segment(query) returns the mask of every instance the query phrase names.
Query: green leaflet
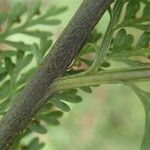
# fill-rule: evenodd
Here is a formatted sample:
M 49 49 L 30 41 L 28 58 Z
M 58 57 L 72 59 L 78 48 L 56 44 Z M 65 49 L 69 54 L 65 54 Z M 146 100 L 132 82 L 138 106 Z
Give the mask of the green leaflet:
M 107 68 L 110 67 L 111 64 L 109 62 L 105 61 L 101 64 L 101 67 Z
M 58 25 L 62 22 L 61 21 L 57 19 L 53 19 L 47 20 L 48 19 L 44 20 L 38 24 L 45 25 Z
M 136 15 L 140 8 L 140 4 L 139 0 L 130 0 L 127 6 L 126 13 L 124 19 L 124 21 L 131 20 L 131 19 L 135 19 L 136 17 Z
M 50 102 L 47 103 L 42 107 L 38 113 L 40 114 L 47 113 L 51 111 L 53 107 L 52 103 L 48 103 Z
M 119 31 L 115 37 L 113 41 L 113 52 L 115 53 L 116 52 L 120 52 L 121 50 L 125 50 L 131 47 L 131 43 L 132 44 L 134 39 L 132 35 L 131 34 L 127 34 L 125 29 L 123 29 L 119 30 Z
M 87 43 L 95 43 L 99 41 L 102 37 L 102 33 L 100 33 L 97 29 L 93 29 L 87 39 Z
M 22 4 L 18 2 L 19 3 L 15 3 L 10 11 L 9 20 L 9 25 L 11 25 L 15 22 L 19 22 L 18 23 L 20 22 L 20 18 L 23 13 L 24 13 L 26 9 L 25 8 Z
M 60 100 L 54 99 L 52 99 L 51 102 L 53 105 L 63 111 L 68 112 L 70 111 L 70 107 L 65 103 Z
M 57 15 L 62 13 L 66 11 L 67 9 L 67 7 L 63 6 L 65 7 L 56 8 L 58 7 L 53 7 L 49 9 L 48 10 L 45 15 L 45 17 L 49 17 Z
M 87 86 L 88 87 L 81 87 L 80 89 L 87 93 L 92 93 L 92 89 L 91 88 Z
M 2 41 L 7 44 L 8 45 L 9 45 L 17 50 L 30 51 L 31 51 L 31 45 L 29 44 L 27 44 L 23 42 L 17 42 L 6 40 Z
M 47 113 L 43 114 L 39 114 L 36 118 L 45 122 L 50 125 L 58 125 L 59 123 L 58 119 L 61 117 L 62 117 L 63 113 L 64 112 L 58 111 L 54 111 Z
M 27 30 L 29 31 L 24 31 L 21 33 L 28 35 L 38 38 L 43 38 L 52 36 L 52 33 L 51 32 L 36 30 Z
M 22 150 L 33 150 L 33 149 L 37 150 L 41 150 L 44 146 L 44 144 L 39 142 L 39 139 L 38 138 L 34 138 L 29 144 L 30 145 L 24 146 L 23 146 Z
M 143 32 L 143 33 L 140 37 L 136 45 L 137 48 L 148 48 L 149 47 L 150 37 L 150 32 Z
M 40 10 L 41 2 L 40 0 L 37 0 L 36 3 L 35 2 L 32 8 L 31 6 L 28 12 L 28 15 L 27 20 L 30 20 L 33 16 L 38 15 L 40 14 Z
M 73 90 L 70 90 L 62 92 L 59 93 L 54 95 L 54 98 L 61 101 L 61 100 L 73 103 L 78 103 L 82 101 L 82 98 L 81 97 L 77 95 L 77 90 L 75 89 L 71 89 Z
M 47 133 L 47 129 L 38 122 L 34 121 L 31 123 L 30 129 L 35 132 L 42 134 L 46 134 Z
M 147 64 L 145 62 L 141 62 L 140 59 L 134 60 L 131 59 L 136 56 L 137 57 L 139 56 L 148 57 L 150 54 L 149 44 L 150 40 L 149 32 L 143 32 L 143 33 L 139 38 L 136 43 L 137 44 L 133 44 L 134 36 L 130 34 L 127 34 L 126 30 L 124 29 L 120 29 L 114 38 L 113 41 L 112 45 L 113 45 L 111 49 L 110 48 L 111 54 L 110 52 L 111 59 L 116 60 L 114 61 L 119 61 L 130 65 L 131 64 L 132 66 L 137 64 L 138 65 L 143 65 Z

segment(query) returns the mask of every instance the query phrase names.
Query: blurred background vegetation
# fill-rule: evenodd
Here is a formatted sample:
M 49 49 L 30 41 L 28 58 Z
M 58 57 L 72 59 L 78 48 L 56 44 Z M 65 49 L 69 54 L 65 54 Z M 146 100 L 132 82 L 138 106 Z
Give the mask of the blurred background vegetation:
M 93 89 L 93 94 L 87 94 L 80 91 L 81 94 L 84 101 L 81 103 L 75 105 L 71 105 L 72 110 L 68 113 L 65 113 L 64 117 L 61 120 L 61 124 L 58 126 L 48 126 L 48 134 L 43 135 L 39 135 L 41 141 L 47 144 L 42 150 L 89 150 L 93 149 L 96 150 L 139 150 L 141 141 L 144 129 L 144 110 L 142 105 L 140 101 L 134 93 L 127 87 L 117 84 L 119 85 L 103 85 L 99 87 Z M 49 5 L 68 6 L 68 10 L 64 13 L 57 17 L 62 21 L 61 25 L 47 28 L 47 30 L 51 30 L 54 34 L 53 38 L 54 42 L 63 30 L 68 22 L 71 18 L 78 7 L 81 4 L 82 0 L 43 0 L 43 9 Z M 0 9 L 4 11 L 9 11 L 9 7 L 16 1 L 20 1 L 32 7 L 33 3 L 33 0 L 0 0 Z M 96 28 L 101 32 L 104 33 L 108 23 L 109 17 L 106 12 L 104 16 Z M 150 83 L 139 83 L 143 88 L 150 89 Z M 12 40 L 23 38 L 21 34 L 16 36 L 11 37 Z M 34 42 L 34 39 L 31 39 L 27 36 L 25 40 L 30 42 Z M 31 134 L 29 138 L 28 136 L 23 142 L 28 143 L 31 138 Z M 123 64 L 116 64 L 112 67 L 117 67 Z M 139 32 L 131 30 L 131 32 L 136 34 Z M 34 133 L 32 136 L 35 136 Z

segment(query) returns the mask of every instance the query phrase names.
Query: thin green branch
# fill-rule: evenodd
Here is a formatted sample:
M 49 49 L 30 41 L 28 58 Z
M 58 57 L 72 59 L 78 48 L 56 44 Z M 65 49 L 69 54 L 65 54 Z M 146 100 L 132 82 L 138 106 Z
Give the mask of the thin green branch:
M 118 69 L 114 69 L 106 71 L 104 71 L 89 75 L 79 76 L 78 75 L 76 76 L 65 77 L 57 79 L 55 83 L 54 82 L 55 89 L 56 91 L 69 89 L 74 88 L 76 88 L 84 86 L 89 86 L 103 84 L 110 84 L 126 82 L 132 81 L 133 82 L 138 82 L 150 80 L 150 66 L 146 66 L 144 67 L 130 68 Z
M 109 23 L 105 34 L 100 48 L 98 48 L 95 61 L 94 61 L 92 65 L 87 72 L 90 72 L 97 71 L 99 66 L 101 65 L 104 60 L 104 59 L 108 53 L 109 49 L 113 36 L 113 27 L 115 26 L 119 19 L 122 11 L 122 6 L 123 8 L 124 1 L 117 0 L 111 13 L 109 14 L 111 14 L 110 17 L 110 21 Z

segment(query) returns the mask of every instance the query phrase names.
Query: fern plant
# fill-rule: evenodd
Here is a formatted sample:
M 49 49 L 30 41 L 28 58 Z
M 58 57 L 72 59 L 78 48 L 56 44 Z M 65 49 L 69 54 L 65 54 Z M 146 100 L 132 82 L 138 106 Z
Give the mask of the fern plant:
M 73 61 L 63 76 L 56 79 L 53 85 L 58 92 L 51 97 L 48 93 L 49 101 L 41 108 L 30 124 L 18 138 L 12 148 L 13 150 L 20 149 L 24 150 L 37 149 L 41 149 L 45 145 L 39 142 L 38 137 L 34 138 L 28 145 L 23 145 L 20 140 L 34 132 L 45 134 L 47 133 L 46 124 L 51 125 L 59 125 L 59 119 L 63 114 L 65 112 L 69 112 L 70 110 L 68 103 L 78 103 L 82 101 L 81 97 L 78 93 L 78 89 L 79 89 L 87 93 L 92 93 L 92 87 L 96 88 L 98 86 L 102 84 L 113 84 L 120 83 L 131 88 L 137 95 L 141 101 L 145 110 L 146 121 L 145 122 L 145 132 L 141 146 L 141 150 L 146 150 L 150 149 L 150 127 L 149 111 L 150 105 L 150 92 L 142 90 L 136 84 L 136 82 L 150 81 L 150 46 L 149 48 L 150 41 L 150 2 L 147 0 L 116 0 L 112 6 L 108 10 L 110 17 L 107 29 L 104 35 L 98 32 L 97 28 L 94 29 L 89 36 L 84 46 L 77 57 Z M 10 15 L 0 12 L 0 25 L 7 23 L 5 31 L 0 34 L 0 43 L 6 44 L 6 50 L 0 50 L 0 112 L 1 118 L 7 112 L 12 103 L 13 104 L 15 99 L 24 88 L 27 82 L 31 77 L 33 73 L 44 57 L 52 43 L 52 32 L 42 30 L 38 30 L 33 27 L 37 25 L 47 26 L 60 24 L 60 20 L 51 18 L 66 11 L 67 7 L 63 7 L 59 8 L 55 7 L 49 8 L 44 12 L 41 11 L 41 2 L 37 1 L 34 5 L 31 10 L 27 10 L 21 3 L 16 3 L 10 11 Z M 9 39 L 9 37 L 18 33 L 23 34 L 36 38 L 40 41 L 37 43 L 30 44 L 25 41 L 13 41 Z M 110 69 L 110 66 L 114 67 L 112 62 L 119 62 L 126 66 L 120 68 Z M 136 38 L 134 34 L 131 34 L 129 28 L 134 28 L 139 31 L 139 38 Z M 87 56 L 95 56 L 89 59 Z M 31 66 L 31 62 L 36 65 Z

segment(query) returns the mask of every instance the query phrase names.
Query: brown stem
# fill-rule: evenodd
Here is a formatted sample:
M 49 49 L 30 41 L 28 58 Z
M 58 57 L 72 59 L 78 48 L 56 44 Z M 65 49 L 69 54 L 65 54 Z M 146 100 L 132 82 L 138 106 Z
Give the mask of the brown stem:
M 53 82 L 53 80 L 62 75 L 66 70 L 74 58 L 78 53 L 84 44 L 87 37 L 90 32 L 97 23 L 104 13 L 107 8 L 112 2 L 112 0 L 84 0 L 83 2 L 63 32 L 39 67 L 36 72 L 28 83 L 24 90 L 11 107 L 0 123 L 0 150 L 7 150 L 14 141 L 16 136 L 23 131 L 26 127 L 31 121 L 38 111 L 47 101 L 46 96 L 50 86 Z M 51 85 L 51 96 L 53 93 L 54 89 Z

